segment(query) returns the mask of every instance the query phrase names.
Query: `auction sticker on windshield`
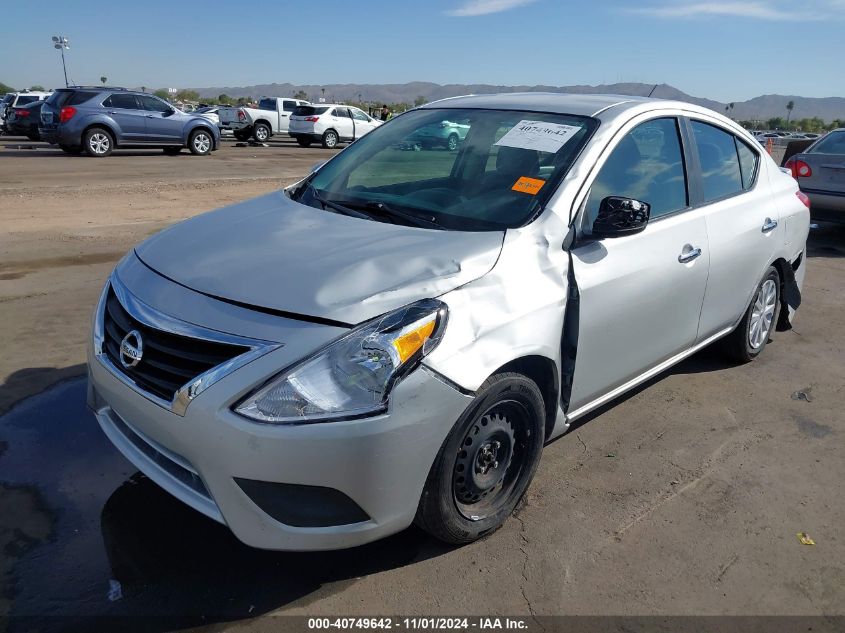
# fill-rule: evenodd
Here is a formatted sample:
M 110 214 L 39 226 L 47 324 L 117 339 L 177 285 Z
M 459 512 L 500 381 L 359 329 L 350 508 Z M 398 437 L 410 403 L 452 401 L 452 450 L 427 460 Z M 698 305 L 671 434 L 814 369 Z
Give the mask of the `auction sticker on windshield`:
M 582 128 L 578 126 L 559 124 L 528 120 L 521 120 L 494 144 L 497 145 L 523 149 L 536 150 L 551 153 L 555 153 Z
M 525 177 L 523 176 L 512 186 L 512 190 L 532 195 L 536 195 L 545 183 L 545 181 L 540 179 Z

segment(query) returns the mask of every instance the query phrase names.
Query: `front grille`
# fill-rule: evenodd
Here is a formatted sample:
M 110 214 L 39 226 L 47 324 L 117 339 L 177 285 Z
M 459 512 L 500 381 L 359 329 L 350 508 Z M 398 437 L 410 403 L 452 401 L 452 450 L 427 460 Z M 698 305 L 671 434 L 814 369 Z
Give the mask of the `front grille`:
M 216 342 L 173 334 L 147 326 L 131 316 L 121 304 L 111 287 L 108 292 L 104 314 L 104 330 L 103 351 L 117 369 L 125 374 L 144 390 L 167 401 L 172 401 L 177 391 L 203 373 L 237 356 L 249 351 L 248 347 Z M 133 367 L 124 367 L 120 359 L 120 346 L 125 336 L 134 329 L 140 333 L 143 344 L 142 359 Z

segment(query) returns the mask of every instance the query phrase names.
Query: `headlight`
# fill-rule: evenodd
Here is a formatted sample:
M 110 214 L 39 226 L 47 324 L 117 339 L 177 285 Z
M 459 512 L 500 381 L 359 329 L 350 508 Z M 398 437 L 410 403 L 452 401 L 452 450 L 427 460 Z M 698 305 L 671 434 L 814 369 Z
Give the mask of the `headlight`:
M 268 423 L 297 423 L 363 416 L 385 410 L 390 390 L 397 380 L 415 368 L 423 357 L 437 345 L 445 328 L 448 312 L 445 303 L 430 299 L 417 302 L 362 325 L 329 345 L 313 356 L 276 377 L 235 407 L 236 412 L 251 419 Z

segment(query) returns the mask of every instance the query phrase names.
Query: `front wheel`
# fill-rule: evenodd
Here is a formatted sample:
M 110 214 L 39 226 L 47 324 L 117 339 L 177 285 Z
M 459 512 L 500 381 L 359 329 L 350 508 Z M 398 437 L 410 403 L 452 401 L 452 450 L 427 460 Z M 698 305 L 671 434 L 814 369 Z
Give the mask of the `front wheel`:
M 201 129 L 199 130 L 195 130 L 190 136 L 188 146 L 192 154 L 202 156 L 208 155 L 212 151 L 213 141 L 210 133 L 205 130 Z
M 332 149 L 336 147 L 339 141 L 338 134 L 333 130 L 327 130 L 322 137 L 322 148 Z
M 443 444 L 431 468 L 419 504 L 415 520 L 420 527 L 437 538 L 451 544 L 469 543 L 499 528 L 511 514 L 529 486 L 538 465 L 544 441 L 545 408 L 542 394 L 534 382 L 521 374 L 501 373 L 491 377 L 482 385 L 474 402 L 453 427 Z
M 447 140 L 447 148 L 449 151 L 453 151 L 457 149 L 459 142 L 459 138 L 457 134 L 451 134 Z
M 737 361 L 743 363 L 751 361 L 759 355 L 770 340 L 770 336 L 778 319 L 780 306 L 780 277 L 776 267 L 770 266 L 758 286 L 742 320 L 734 331 L 723 340 L 723 349 L 728 356 Z
M 271 134 L 271 130 L 266 124 L 262 123 L 256 123 L 253 129 L 253 136 L 255 141 L 263 143 L 269 139 Z
M 92 157 L 104 157 L 110 155 L 113 149 L 113 140 L 110 134 L 104 128 L 95 128 L 88 129 L 83 138 L 83 146 L 85 153 Z

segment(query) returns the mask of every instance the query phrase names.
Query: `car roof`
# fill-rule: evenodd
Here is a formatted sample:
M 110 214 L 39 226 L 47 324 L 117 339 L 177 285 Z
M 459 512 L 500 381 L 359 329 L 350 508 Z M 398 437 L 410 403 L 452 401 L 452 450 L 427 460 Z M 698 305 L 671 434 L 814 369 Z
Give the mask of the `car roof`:
M 622 106 L 634 106 L 645 103 L 663 101 L 661 100 L 642 97 L 608 94 L 583 94 L 528 92 L 510 93 L 460 96 L 440 100 L 421 106 L 422 109 L 439 108 L 445 107 L 454 108 L 513 109 L 543 111 L 544 112 L 585 116 L 594 116 L 607 109 Z

